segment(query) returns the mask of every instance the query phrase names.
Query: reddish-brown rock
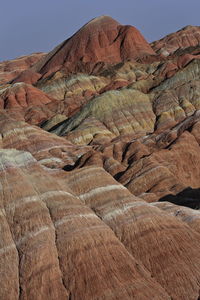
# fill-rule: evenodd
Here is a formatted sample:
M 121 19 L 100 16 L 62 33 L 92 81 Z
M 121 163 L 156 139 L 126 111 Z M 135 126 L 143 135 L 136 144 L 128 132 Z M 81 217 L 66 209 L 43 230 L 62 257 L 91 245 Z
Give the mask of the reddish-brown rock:
M 36 53 L 29 55 L 20 57 L 12 60 L 0 62 L 0 84 L 4 84 L 10 81 L 19 75 L 23 71 L 29 68 L 43 57 L 45 56 L 45 53 Z
M 12 83 L 1 85 L 0 92 L 0 299 L 5 300 L 53 299 L 114 300 L 128 299 L 143 300 L 197 300 L 200 295 L 200 217 L 199 213 L 200 163 L 200 34 L 199 27 L 190 26 L 149 45 L 133 26 L 123 26 L 111 18 L 103 16 L 92 20 L 71 37 L 34 64 L 24 58 L 0 66 L 0 70 L 5 73 L 5 84 L 8 73 L 18 68 Z
M 171 54 L 180 49 L 184 49 L 192 46 L 196 46 L 199 45 L 200 39 L 200 26 L 187 26 L 182 29 L 174 33 L 170 34 L 163 38 L 159 40 L 152 43 L 151 44 L 152 48 L 158 53 L 163 54 L 161 55 L 167 56 Z
M 52 117 L 56 112 L 58 113 L 61 106 L 57 101 L 40 90 L 33 86 L 28 84 L 22 83 L 17 83 L 12 85 L 8 85 L 4 88 L 0 89 L 0 110 L 5 110 L 11 115 L 15 115 L 15 119 L 18 115 L 18 118 L 26 121 L 32 124 L 39 124 L 44 121 Z
M 34 158 L 42 165 L 49 168 L 61 168 L 67 165 L 74 165 L 78 158 L 87 152 L 92 148 L 88 146 L 82 147 L 78 147 L 67 141 L 63 138 L 49 133 L 41 129 L 36 126 L 31 126 L 23 121 L 17 120 L 8 116 L 7 112 L 2 112 L 0 115 L 1 140 L 0 148 L 9 149 L 23 150 L 31 153 Z
M 146 56 L 155 55 L 154 51 L 141 34 L 134 26 L 124 26 L 119 23 L 110 17 L 106 16 L 101 16 L 91 21 L 81 28 L 78 32 L 58 46 L 43 59 L 42 59 L 32 68 L 37 72 L 42 74 L 46 77 L 52 73 L 57 71 L 62 68 L 64 68 L 70 72 L 78 70 L 92 70 L 95 65 L 100 62 L 112 64 L 130 59 L 135 60 L 140 58 L 141 59 Z

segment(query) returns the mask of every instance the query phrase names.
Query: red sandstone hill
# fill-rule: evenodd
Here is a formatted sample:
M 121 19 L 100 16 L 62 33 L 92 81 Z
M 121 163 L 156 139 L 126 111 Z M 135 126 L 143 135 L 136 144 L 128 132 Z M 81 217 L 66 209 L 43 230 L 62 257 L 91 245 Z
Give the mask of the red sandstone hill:
M 33 67 L 33 70 L 37 73 L 47 76 L 61 69 L 65 69 L 69 72 L 82 71 L 91 71 L 97 63 L 107 63 L 109 64 L 118 63 L 129 59 L 134 60 L 151 55 L 155 55 L 154 51 L 138 30 L 134 27 L 129 25 L 125 26 L 122 25 L 110 17 L 106 16 L 102 16 L 92 20 L 84 26 L 70 38 L 59 45 Z M 21 80 L 21 78 L 17 80 Z
M 187 27 L 149 45 L 135 27 L 123 26 L 111 18 L 103 16 L 92 20 L 71 37 L 39 60 L 37 56 L 29 60 L 29 56 L 1 64 L 0 111 L 0 300 L 7 300 L 151 300 L 197 300 L 200 296 L 200 172 L 200 64 L 199 27 Z M 13 80 L 13 74 L 19 76 Z
M 167 56 L 167 55 L 171 54 L 180 49 L 184 49 L 192 46 L 196 46 L 199 45 L 200 41 L 200 26 L 187 26 L 174 33 L 172 33 L 161 39 L 152 43 L 151 44 L 152 48 L 156 51 L 154 52 L 160 53 Z
M 0 62 L 0 84 L 5 84 L 5 83 L 10 81 L 20 74 L 23 71 L 29 68 L 39 60 L 47 54 L 43 53 L 33 53 L 33 54 L 25 56 L 19 57 L 13 60 Z

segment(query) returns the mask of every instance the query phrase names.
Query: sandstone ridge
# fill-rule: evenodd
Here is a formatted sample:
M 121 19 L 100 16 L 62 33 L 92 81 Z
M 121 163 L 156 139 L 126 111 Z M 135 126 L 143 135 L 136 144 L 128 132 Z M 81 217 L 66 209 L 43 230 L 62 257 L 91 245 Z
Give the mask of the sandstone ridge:
M 200 203 L 199 199 L 200 181 L 200 59 L 199 26 L 188 26 L 149 45 L 136 27 L 122 25 L 110 17 L 102 16 L 90 21 L 72 36 L 47 54 L 36 54 L 0 63 L 0 265 L 0 299 L 5 300 L 73 300 L 172 300 L 197 300 L 200 296 Z

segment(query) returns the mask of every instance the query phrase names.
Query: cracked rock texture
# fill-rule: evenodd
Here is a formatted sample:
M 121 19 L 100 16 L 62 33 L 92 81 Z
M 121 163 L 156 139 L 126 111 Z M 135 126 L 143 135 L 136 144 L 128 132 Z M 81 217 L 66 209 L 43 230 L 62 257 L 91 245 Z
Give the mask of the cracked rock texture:
M 197 300 L 200 296 L 200 79 L 200 31 L 198 26 L 188 26 L 159 40 L 149 44 L 135 27 L 122 25 L 108 16 L 101 16 L 87 23 L 76 33 L 47 54 L 39 53 L 0 63 L 0 283 L 0 299 L 5 300 L 73 300 L 119 300 L 123 299 L 150 300 Z

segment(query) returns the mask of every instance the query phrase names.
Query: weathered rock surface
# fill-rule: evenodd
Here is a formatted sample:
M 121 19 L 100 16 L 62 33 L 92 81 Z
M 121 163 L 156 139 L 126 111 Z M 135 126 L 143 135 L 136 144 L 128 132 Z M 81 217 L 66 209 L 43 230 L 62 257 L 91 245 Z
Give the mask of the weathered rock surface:
M 151 45 L 154 50 L 165 56 L 167 56 L 171 54 L 180 49 L 182 50 L 186 48 L 199 45 L 200 39 L 200 26 L 187 26 L 182 29 L 174 33 L 170 34 L 158 41 L 153 42 Z
M 151 47 L 136 28 L 132 26 L 124 26 L 119 23 L 110 17 L 106 16 L 101 16 L 91 21 L 84 26 L 69 39 L 68 39 L 58 46 L 43 59 L 34 67 L 34 70 L 42 74 L 50 74 L 58 70 L 62 67 L 70 70 L 68 71 L 78 70 L 80 65 L 81 67 L 93 64 L 95 67 L 95 64 L 100 62 L 109 63 L 116 63 L 130 59 L 137 59 L 149 55 L 154 55 L 155 53 Z
M 199 233 L 200 227 L 200 212 L 187 207 L 176 205 L 170 202 L 165 201 L 163 202 L 156 202 L 152 204 L 154 206 L 159 208 L 176 217 L 186 223 Z M 179 199 L 181 200 L 181 192 L 180 195 Z M 198 195 L 198 193 L 196 190 L 196 194 Z M 184 197 L 185 199 L 185 195 L 183 193 Z M 195 199 L 197 203 L 198 197 L 197 200 Z M 174 196 L 174 200 L 176 199 Z M 194 200 L 193 203 L 194 205 Z
M 67 138 L 77 144 L 89 143 L 92 141 L 96 141 L 96 143 L 104 137 L 113 138 L 117 136 L 132 132 L 136 133 L 140 132 L 144 133 L 153 131 L 155 119 L 155 115 L 154 115 L 149 97 L 139 91 L 129 88 L 131 89 L 122 89 L 118 91 L 112 91 L 106 92 L 90 101 L 80 112 L 57 128 L 53 132 L 63 135 L 67 134 Z
M 41 167 L 28 152 L 23 152 L 15 150 L 0 150 L 1 171 L 1 185 L 4 191 L 0 198 L 1 208 L 2 233 L 1 244 L 1 265 L 6 266 L 7 271 L 1 273 L 1 288 L 0 293 L 1 299 L 59 299 L 81 299 L 123 299 L 131 299 L 135 298 L 146 299 L 152 298 L 159 299 L 170 299 L 164 290 L 151 276 L 141 263 L 136 261 L 128 252 L 109 227 L 67 187 L 66 183 L 62 180 L 56 172 L 50 173 Z M 12 185 L 12 193 L 9 189 Z M 5 256 L 8 263 L 5 263 Z
M 18 115 L 18 118 L 24 120 L 29 123 L 38 125 L 52 117 L 57 113 L 62 112 L 62 104 L 57 101 L 56 100 L 30 84 L 22 83 L 16 83 L 12 85 L 8 85 L 0 89 L 0 110 L 6 111 L 10 116 L 15 115 L 15 119 Z
M 43 57 L 45 56 L 45 53 L 36 53 L 29 55 L 20 57 L 13 60 L 8 61 L 0 62 L 0 84 L 4 84 L 10 81 L 16 77 L 23 71 L 29 68 Z
M 57 168 L 62 168 L 66 165 L 74 165 L 78 158 L 91 149 L 87 146 L 82 147 L 78 147 L 62 138 L 55 135 L 49 133 L 35 126 L 31 126 L 23 121 L 17 121 L 10 117 L 9 118 L 5 112 L 0 114 L 1 140 L 1 144 L 0 148 L 22 150 L 31 153 L 34 158 L 42 165 L 52 169 Z
M 200 246 L 199 233 L 197 235 L 184 224 L 177 219 L 161 212 L 145 202 L 133 196 L 122 186 L 116 183 L 111 176 L 107 174 L 101 169 L 92 167 L 90 168 L 83 168 L 77 171 L 67 174 L 67 182 L 71 188 L 82 201 L 94 210 L 97 215 L 107 224 L 109 225 L 131 254 L 142 262 L 173 299 L 186 299 L 192 296 L 187 293 L 193 290 L 192 286 L 196 282 L 195 277 L 188 279 L 188 272 L 190 272 L 193 277 L 196 271 L 199 277 L 199 271 L 192 266 L 187 262 L 193 258 L 189 251 L 196 252 L 192 246 L 189 250 L 189 244 L 191 247 L 191 239 L 196 244 L 195 248 Z M 198 296 L 199 287 L 197 282 L 196 291 Z M 183 296 L 182 292 L 186 287 L 187 291 Z M 172 271 L 176 263 L 176 272 Z M 190 235 L 194 233 L 194 239 Z M 179 283 L 177 287 L 176 283 L 176 279 Z M 162 248 L 162 253 L 158 250 Z M 95 174 L 95 180 L 92 179 Z M 195 300 L 195 292 L 193 296 Z
M 48 54 L 36 54 L 0 64 L 0 266 L 0 300 L 56 299 L 97 300 L 123 299 L 150 300 L 197 300 L 200 296 L 200 200 L 199 196 L 200 180 L 200 35 L 199 27 L 189 26 L 149 45 L 135 27 L 121 25 L 110 17 L 102 16 L 91 21 Z

